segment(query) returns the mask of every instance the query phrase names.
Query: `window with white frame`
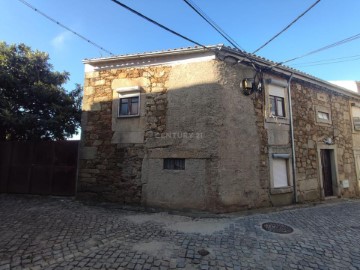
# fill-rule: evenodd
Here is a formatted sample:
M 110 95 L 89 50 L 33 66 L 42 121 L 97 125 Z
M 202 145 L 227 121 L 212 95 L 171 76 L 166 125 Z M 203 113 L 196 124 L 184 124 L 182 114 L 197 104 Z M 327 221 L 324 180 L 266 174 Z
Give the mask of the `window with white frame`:
M 269 88 L 269 98 L 270 116 L 277 117 L 286 117 L 285 102 L 285 89 L 286 88 L 275 85 L 271 85 L 270 83 Z
M 119 94 L 118 115 L 118 117 L 128 117 L 139 116 L 140 114 L 140 87 L 137 86 L 133 87 L 127 87 L 116 89 Z
M 272 162 L 273 186 L 275 188 L 289 187 L 289 180 L 288 163 L 288 159 L 280 158 L 273 158 Z

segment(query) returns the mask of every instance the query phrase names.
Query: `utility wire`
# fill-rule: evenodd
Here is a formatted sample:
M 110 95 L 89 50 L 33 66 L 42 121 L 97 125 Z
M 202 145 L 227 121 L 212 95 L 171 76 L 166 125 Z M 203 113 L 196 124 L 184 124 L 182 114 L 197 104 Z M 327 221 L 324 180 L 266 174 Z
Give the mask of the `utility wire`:
M 239 50 L 243 50 L 239 44 L 238 44 L 218 25 L 197 6 L 193 3 L 192 3 L 188 0 L 182 0 L 192 9 L 202 18 L 210 25 L 222 36 L 233 46 Z
M 20 2 L 37 12 L 49 20 L 60 26 L 65 29 L 89 43 L 101 50 L 111 55 L 115 55 L 113 53 L 105 49 L 99 45 L 85 37 L 59 22 L 49 16 L 43 12 L 39 10 L 35 7 L 33 6 L 29 3 L 24 0 L 17 0 Z
M 347 62 L 356 61 L 360 60 L 360 57 L 357 58 L 345 60 L 332 61 L 320 63 L 315 64 L 311 64 L 298 66 L 299 67 L 307 67 L 318 66 L 327 65 L 340 63 Z
M 189 3 L 192 1 L 188 0 L 182 0 L 192 9 L 202 18 L 209 24 L 221 35 L 232 45 L 237 49 L 237 50 L 242 51 L 244 59 L 240 60 L 237 62 L 240 63 L 245 59 L 249 60 L 254 70 L 257 70 L 256 65 L 256 63 L 249 57 L 246 54 L 239 44 L 238 45 L 234 39 L 233 39 L 218 25 L 197 6 L 193 3 Z
M 287 30 L 296 22 L 308 12 L 318 4 L 321 0 L 318 0 L 313 4 L 306 10 L 301 14 L 294 20 L 282 30 L 265 43 L 253 52 L 254 53 L 258 52 L 266 46 L 276 38 Z
M 300 63 L 292 64 L 292 66 L 300 67 L 313 66 L 320 65 L 324 65 L 328 64 L 344 62 L 355 61 L 360 59 L 360 55 L 354 55 L 352 56 L 342 57 L 326 59 L 316 61 L 304 62 Z
M 205 49 L 207 49 L 207 47 L 175 31 L 165 26 L 146 16 L 135 10 L 124 4 L 119 1 L 115 0 L 110 0 L 113 2 L 119 5 L 133 13 L 142 18 L 150 22 L 167 31 L 190 42 L 202 47 Z
M 360 33 L 359 33 L 355 35 L 344 39 L 331 44 L 325 46 L 310 52 L 297 57 L 292 58 L 288 60 L 276 64 L 273 66 L 278 66 L 295 60 L 317 53 L 328 49 L 339 46 L 344 44 L 355 40 L 360 38 Z

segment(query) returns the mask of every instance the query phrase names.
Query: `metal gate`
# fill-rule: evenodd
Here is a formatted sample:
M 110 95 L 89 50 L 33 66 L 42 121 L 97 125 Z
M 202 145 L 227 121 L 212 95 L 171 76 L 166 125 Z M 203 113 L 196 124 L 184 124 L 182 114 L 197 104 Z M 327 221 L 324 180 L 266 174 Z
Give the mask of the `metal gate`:
M 54 195 L 71 196 L 75 195 L 77 172 L 78 149 L 79 141 L 50 141 L 48 142 L 0 142 L 0 193 L 14 193 L 31 194 Z

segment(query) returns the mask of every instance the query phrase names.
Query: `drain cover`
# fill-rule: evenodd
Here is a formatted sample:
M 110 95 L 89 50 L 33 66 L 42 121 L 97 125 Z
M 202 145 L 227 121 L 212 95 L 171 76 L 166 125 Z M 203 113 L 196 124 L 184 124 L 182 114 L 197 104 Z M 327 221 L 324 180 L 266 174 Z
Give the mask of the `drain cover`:
M 207 256 L 209 253 L 210 252 L 204 249 L 202 249 L 198 251 L 198 254 L 202 256 Z
M 263 229 L 270 232 L 282 234 L 288 234 L 293 232 L 293 228 L 284 224 L 272 222 L 266 222 L 268 223 L 263 223 L 262 226 Z

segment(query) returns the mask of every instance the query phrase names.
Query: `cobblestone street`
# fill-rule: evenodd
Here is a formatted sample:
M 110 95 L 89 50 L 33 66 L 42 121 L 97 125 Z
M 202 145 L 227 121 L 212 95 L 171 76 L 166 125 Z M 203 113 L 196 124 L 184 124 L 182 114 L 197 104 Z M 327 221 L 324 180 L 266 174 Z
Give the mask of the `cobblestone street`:
M 0 270 L 9 269 L 360 269 L 360 201 L 341 201 L 263 214 L 257 213 L 245 216 L 233 215 L 197 218 L 164 213 L 149 213 L 117 209 L 113 207 L 85 205 L 67 198 L 54 198 L 30 196 L 0 195 Z M 261 225 L 266 222 L 277 222 L 291 226 L 294 231 L 289 234 L 281 234 L 265 231 Z

